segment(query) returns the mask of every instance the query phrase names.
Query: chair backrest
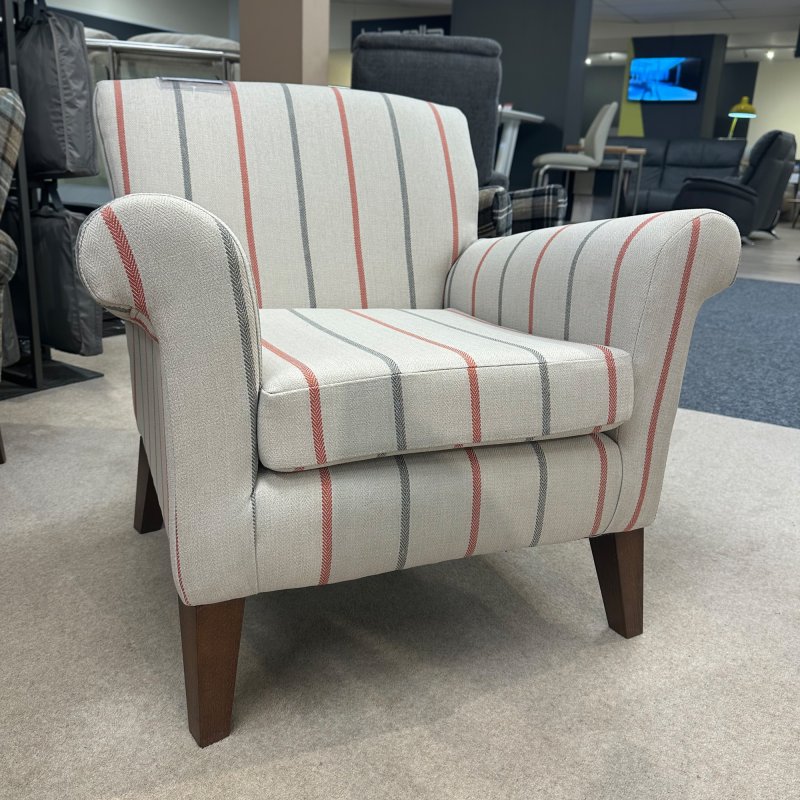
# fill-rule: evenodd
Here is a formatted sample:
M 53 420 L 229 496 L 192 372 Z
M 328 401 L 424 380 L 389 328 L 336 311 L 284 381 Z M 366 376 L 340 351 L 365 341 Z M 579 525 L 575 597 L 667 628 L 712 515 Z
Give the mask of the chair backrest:
M 487 185 L 492 179 L 497 137 L 499 96 L 502 74 L 500 45 L 494 40 L 475 37 L 368 33 L 357 36 L 353 48 L 352 88 L 385 92 L 416 98 L 459 108 L 467 118 L 480 186 Z
M 584 138 L 584 154 L 592 158 L 595 167 L 603 161 L 604 151 L 613 119 L 619 106 L 616 101 L 603 106 L 599 111 L 592 122 Z
M 773 130 L 760 137 L 754 145 L 750 153 L 749 164 L 742 177 L 742 183 L 754 189 L 758 194 L 754 224 L 754 230 L 771 230 L 775 223 L 782 202 L 782 198 L 794 166 L 796 151 L 796 141 L 794 135 L 783 131 Z
M 466 121 L 461 111 L 408 98 L 326 87 L 149 79 L 99 83 L 95 94 L 96 114 L 113 193 L 151 192 L 177 195 L 192 200 L 218 216 L 233 230 L 249 257 L 260 307 L 441 307 L 445 275 L 462 250 L 477 237 L 478 187 Z

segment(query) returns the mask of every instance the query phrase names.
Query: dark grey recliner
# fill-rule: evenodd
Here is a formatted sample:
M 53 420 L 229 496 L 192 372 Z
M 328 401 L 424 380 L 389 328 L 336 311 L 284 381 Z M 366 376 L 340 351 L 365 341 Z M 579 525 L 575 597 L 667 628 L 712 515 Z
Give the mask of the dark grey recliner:
M 507 188 L 507 179 L 493 173 L 499 114 L 499 96 L 502 77 L 501 46 L 492 39 L 460 36 L 415 35 L 387 33 L 365 33 L 358 36 L 353 44 L 352 88 L 401 95 L 459 108 L 467 119 L 478 176 L 479 186 L 499 185 Z
M 741 178 L 718 179 L 706 177 L 690 177 L 684 183 L 675 201 L 673 209 L 698 208 L 712 208 L 727 214 L 734 220 L 742 236 L 747 237 L 752 231 L 765 231 L 774 234 L 773 229 L 779 216 L 782 198 L 794 165 L 796 150 L 796 142 L 793 134 L 775 130 L 761 136 L 751 150 L 749 164 Z

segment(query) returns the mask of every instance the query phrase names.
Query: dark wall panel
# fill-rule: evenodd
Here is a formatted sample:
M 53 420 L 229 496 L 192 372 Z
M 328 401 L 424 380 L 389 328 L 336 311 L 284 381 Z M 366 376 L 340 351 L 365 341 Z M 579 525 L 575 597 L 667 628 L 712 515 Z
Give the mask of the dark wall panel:
M 723 68 L 719 91 L 715 118 L 714 137 L 726 137 L 729 132 L 731 120 L 727 115 L 731 107 L 739 102 L 742 96 L 748 96 L 757 105 L 754 95 L 758 66 L 758 62 L 739 62 L 725 64 Z M 746 138 L 749 124 L 749 119 L 739 119 L 734 135 L 738 138 Z

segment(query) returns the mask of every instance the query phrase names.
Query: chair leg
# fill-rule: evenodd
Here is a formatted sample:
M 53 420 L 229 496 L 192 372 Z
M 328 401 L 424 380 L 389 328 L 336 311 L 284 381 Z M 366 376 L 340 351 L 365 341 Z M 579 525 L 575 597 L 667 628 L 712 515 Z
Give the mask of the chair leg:
M 180 622 L 189 729 L 199 746 L 205 747 L 227 737 L 230 733 L 239 647 L 245 599 L 240 598 L 208 605 L 186 606 L 179 600 Z
M 163 518 L 143 442 L 140 437 L 137 477 L 136 495 L 134 517 L 134 529 L 142 534 L 158 530 L 163 526 Z
M 0 430 L 0 464 L 6 463 L 6 456 L 2 437 L 2 433 Z
M 631 531 L 607 534 L 589 539 L 609 627 L 625 638 L 631 638 L 641 634 L 643 629 L 643 528 Z

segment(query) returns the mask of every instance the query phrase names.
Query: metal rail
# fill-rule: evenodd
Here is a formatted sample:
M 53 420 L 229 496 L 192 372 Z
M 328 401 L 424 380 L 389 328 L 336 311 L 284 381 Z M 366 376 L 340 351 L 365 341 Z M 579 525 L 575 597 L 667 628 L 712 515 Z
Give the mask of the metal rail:
M 119 72 L 119 59 L 125 55 L 150 55 L 162 57 L 220 63 L 225 79 L 231 79 L 231 66 L 240 61 L 240 53 L 233 51 L 215 49 L 195 48 L 178 45 L 161 43 L 135 42 L 120 40 L 86 38 L 87 50 L 91 53 L 106 53 L 109 57 L 109 77 L 112 81 L 117 79 Z

